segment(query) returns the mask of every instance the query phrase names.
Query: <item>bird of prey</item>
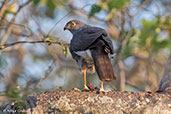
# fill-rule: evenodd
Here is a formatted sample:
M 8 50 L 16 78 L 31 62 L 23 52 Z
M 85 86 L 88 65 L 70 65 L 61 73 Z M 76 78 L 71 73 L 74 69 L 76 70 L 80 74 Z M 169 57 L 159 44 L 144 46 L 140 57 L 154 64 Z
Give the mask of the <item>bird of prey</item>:
M 103 85 L 103 81 L 108 81 L 106 82 L 112 81 L 116 79 L 112 66 L 112 65 L 109 58 L 109 54 L 113 54 L 114 52 L 112 42 L 109 37 L 107 33 L 104 29 L 101 28 L 88 25 L 85 24 L 77 20 L 71 20 L 65 25 L 64 30 L 69 30 L 72 34 L 73 36 L 71 40 L 69 49 L 72 56 L 76 61 L 80 69 L 83 71 L 84 75 L 84 89 L 88 89 L 87 85 L 86 84 L 86 75 L 87 69 L 93 70 L 93 66 L 95 66 L 95 69 L 101 81 L 101 84 L 100 91 L 104 91 Z M 88 56 L 87 50 L 89 50 L 91 57 Z

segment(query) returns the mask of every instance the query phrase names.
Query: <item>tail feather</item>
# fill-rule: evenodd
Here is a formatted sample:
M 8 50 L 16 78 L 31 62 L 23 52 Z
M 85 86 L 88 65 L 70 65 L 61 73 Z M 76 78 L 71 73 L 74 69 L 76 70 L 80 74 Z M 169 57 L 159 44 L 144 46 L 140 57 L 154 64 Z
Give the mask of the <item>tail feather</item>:
M 91 54 L 94 62 L 96 71 L 100 79 L 100 80 L 105 81 L 112 81 L 116 79 L 116 77 L 115 77 L 111 62 L 110 61 L 110 60 L 107 53 L 106 53 L 102 47 L 100 48 L 98 48 L 91 50 Z

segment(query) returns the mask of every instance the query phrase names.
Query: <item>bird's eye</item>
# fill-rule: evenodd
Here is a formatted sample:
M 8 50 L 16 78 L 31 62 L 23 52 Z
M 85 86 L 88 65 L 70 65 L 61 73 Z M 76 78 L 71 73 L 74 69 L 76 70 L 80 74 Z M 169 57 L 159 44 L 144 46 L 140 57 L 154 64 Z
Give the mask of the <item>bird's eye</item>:
M 74 22 L 71 23 L 72 26 L 76 26 L 76 23 Z

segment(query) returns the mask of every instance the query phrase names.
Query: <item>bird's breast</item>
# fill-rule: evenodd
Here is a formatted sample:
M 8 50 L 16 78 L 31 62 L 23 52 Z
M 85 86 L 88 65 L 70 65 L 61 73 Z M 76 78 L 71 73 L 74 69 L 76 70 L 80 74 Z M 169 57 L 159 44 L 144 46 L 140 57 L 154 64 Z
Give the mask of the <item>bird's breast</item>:
M 93 59 L 92 58 L 90 50 L 85 50 L 87 51 L 79 51 L 75 52 L 77 54 L 82 57 L 77 61 L 77 63 L 78 65 L 81 70 L 86 69 L 91 72 L 95 72 Z
M 76 51 L 75 53 L 82 57 L 86 59 L 87 58 L 91 58 L 92 59 L 90 50 L 85 50 L 87 51 Z

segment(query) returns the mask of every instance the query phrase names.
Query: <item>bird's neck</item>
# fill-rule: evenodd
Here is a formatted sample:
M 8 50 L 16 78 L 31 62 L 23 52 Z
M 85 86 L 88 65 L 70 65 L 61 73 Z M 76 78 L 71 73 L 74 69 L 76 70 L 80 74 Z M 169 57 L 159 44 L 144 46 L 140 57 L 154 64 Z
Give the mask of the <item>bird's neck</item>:
M 81 27 L 80 26 L 79 31 L 85 28 L 89 27 L 89 25 L 85 25 Z
M 71 33 L 74 34 L 80 31 L 85 28 L 89 27 L 89 25 L 85 25 L 76 30 L 74 29 L 75 30 L 70 30 Z

